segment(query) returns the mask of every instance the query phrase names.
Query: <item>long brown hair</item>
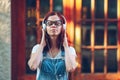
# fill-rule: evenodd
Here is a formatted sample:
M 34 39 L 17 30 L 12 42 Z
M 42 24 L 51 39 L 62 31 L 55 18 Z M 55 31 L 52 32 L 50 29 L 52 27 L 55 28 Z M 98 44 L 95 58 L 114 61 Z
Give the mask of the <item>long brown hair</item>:
M 61 47 L 61 50 L 64 50 L 63 45 L 64 35 L 65 31 L 63 27 L 62 28 L 60 34 L 59 33 L 58 37 L 56 41 L 57 47 L 59 50 Z M 56 15 L 59 17 L 63 24 L 67 23 L 66 22 L 66 21 L 62 14 L 58 12 L 49 12 L 45 17 L 43 22 L 45 25 L 46 20 L 51 16 Z M 47 32 L 45 28 L 45 40 L 47 44 L 46 45 L 44 48 L 43 52 L 46 52 L 50 50 L 48 49 L 50 49 L 52 45 L 51 46 L 51 41 L 50 37 Z

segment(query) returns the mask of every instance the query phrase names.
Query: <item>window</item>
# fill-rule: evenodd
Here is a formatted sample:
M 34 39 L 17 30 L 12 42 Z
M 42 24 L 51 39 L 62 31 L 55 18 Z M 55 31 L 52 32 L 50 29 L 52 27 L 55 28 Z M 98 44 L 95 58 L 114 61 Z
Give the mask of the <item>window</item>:
M 118 28 L 117 23 L 117 0 L 82 0 L 82 21 L 81 19 L 82 23 L 79 25 L 81 25 L 82 39 L 82 46 L 81 56 L 82 60 L 81 64 L 82 64 L 81 72 L 84 73 L 113 73 L 118 71 L 117 56 L 117 43 L 118 37 L 117 33 Z M 106 15 L 105 10 L 108 10 Z M 108 1 L 108 3 L 105 3 L 105 1 Z M 105 7 L 106 4 L 109 7 Z

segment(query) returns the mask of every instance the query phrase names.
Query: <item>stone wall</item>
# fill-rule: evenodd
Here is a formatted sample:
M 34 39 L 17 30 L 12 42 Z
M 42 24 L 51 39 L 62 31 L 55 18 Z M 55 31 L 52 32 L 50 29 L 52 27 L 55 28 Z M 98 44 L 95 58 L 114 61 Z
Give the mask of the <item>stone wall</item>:
M 9 0 L 0 0 L 0 80 L 11 80 L 11 18 L 10 20 L 11 15 L 10 17 L 11 13 L 10 14 L 11 11 L 11 7 L 10 9 L 11 3 L 11 1 Z

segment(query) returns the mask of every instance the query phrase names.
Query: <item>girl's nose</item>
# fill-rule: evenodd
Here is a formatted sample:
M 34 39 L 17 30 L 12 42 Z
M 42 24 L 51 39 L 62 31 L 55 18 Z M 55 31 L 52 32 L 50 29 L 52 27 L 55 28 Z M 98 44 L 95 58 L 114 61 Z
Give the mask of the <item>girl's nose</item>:
M 51 26 L 52 27 L 57 27 L 54 22 Z

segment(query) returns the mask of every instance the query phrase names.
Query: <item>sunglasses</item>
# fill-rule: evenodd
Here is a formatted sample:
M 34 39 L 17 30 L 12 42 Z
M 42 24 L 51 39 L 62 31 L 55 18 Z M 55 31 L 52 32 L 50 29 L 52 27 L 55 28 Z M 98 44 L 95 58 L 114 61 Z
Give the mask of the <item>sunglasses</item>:
M 62 25 L 62 21 L 60 20 L 55 21 L 47 20 L 46 23 L 47 26 L 52 26 L 54 24 L 56 26 L 61 26 Z

